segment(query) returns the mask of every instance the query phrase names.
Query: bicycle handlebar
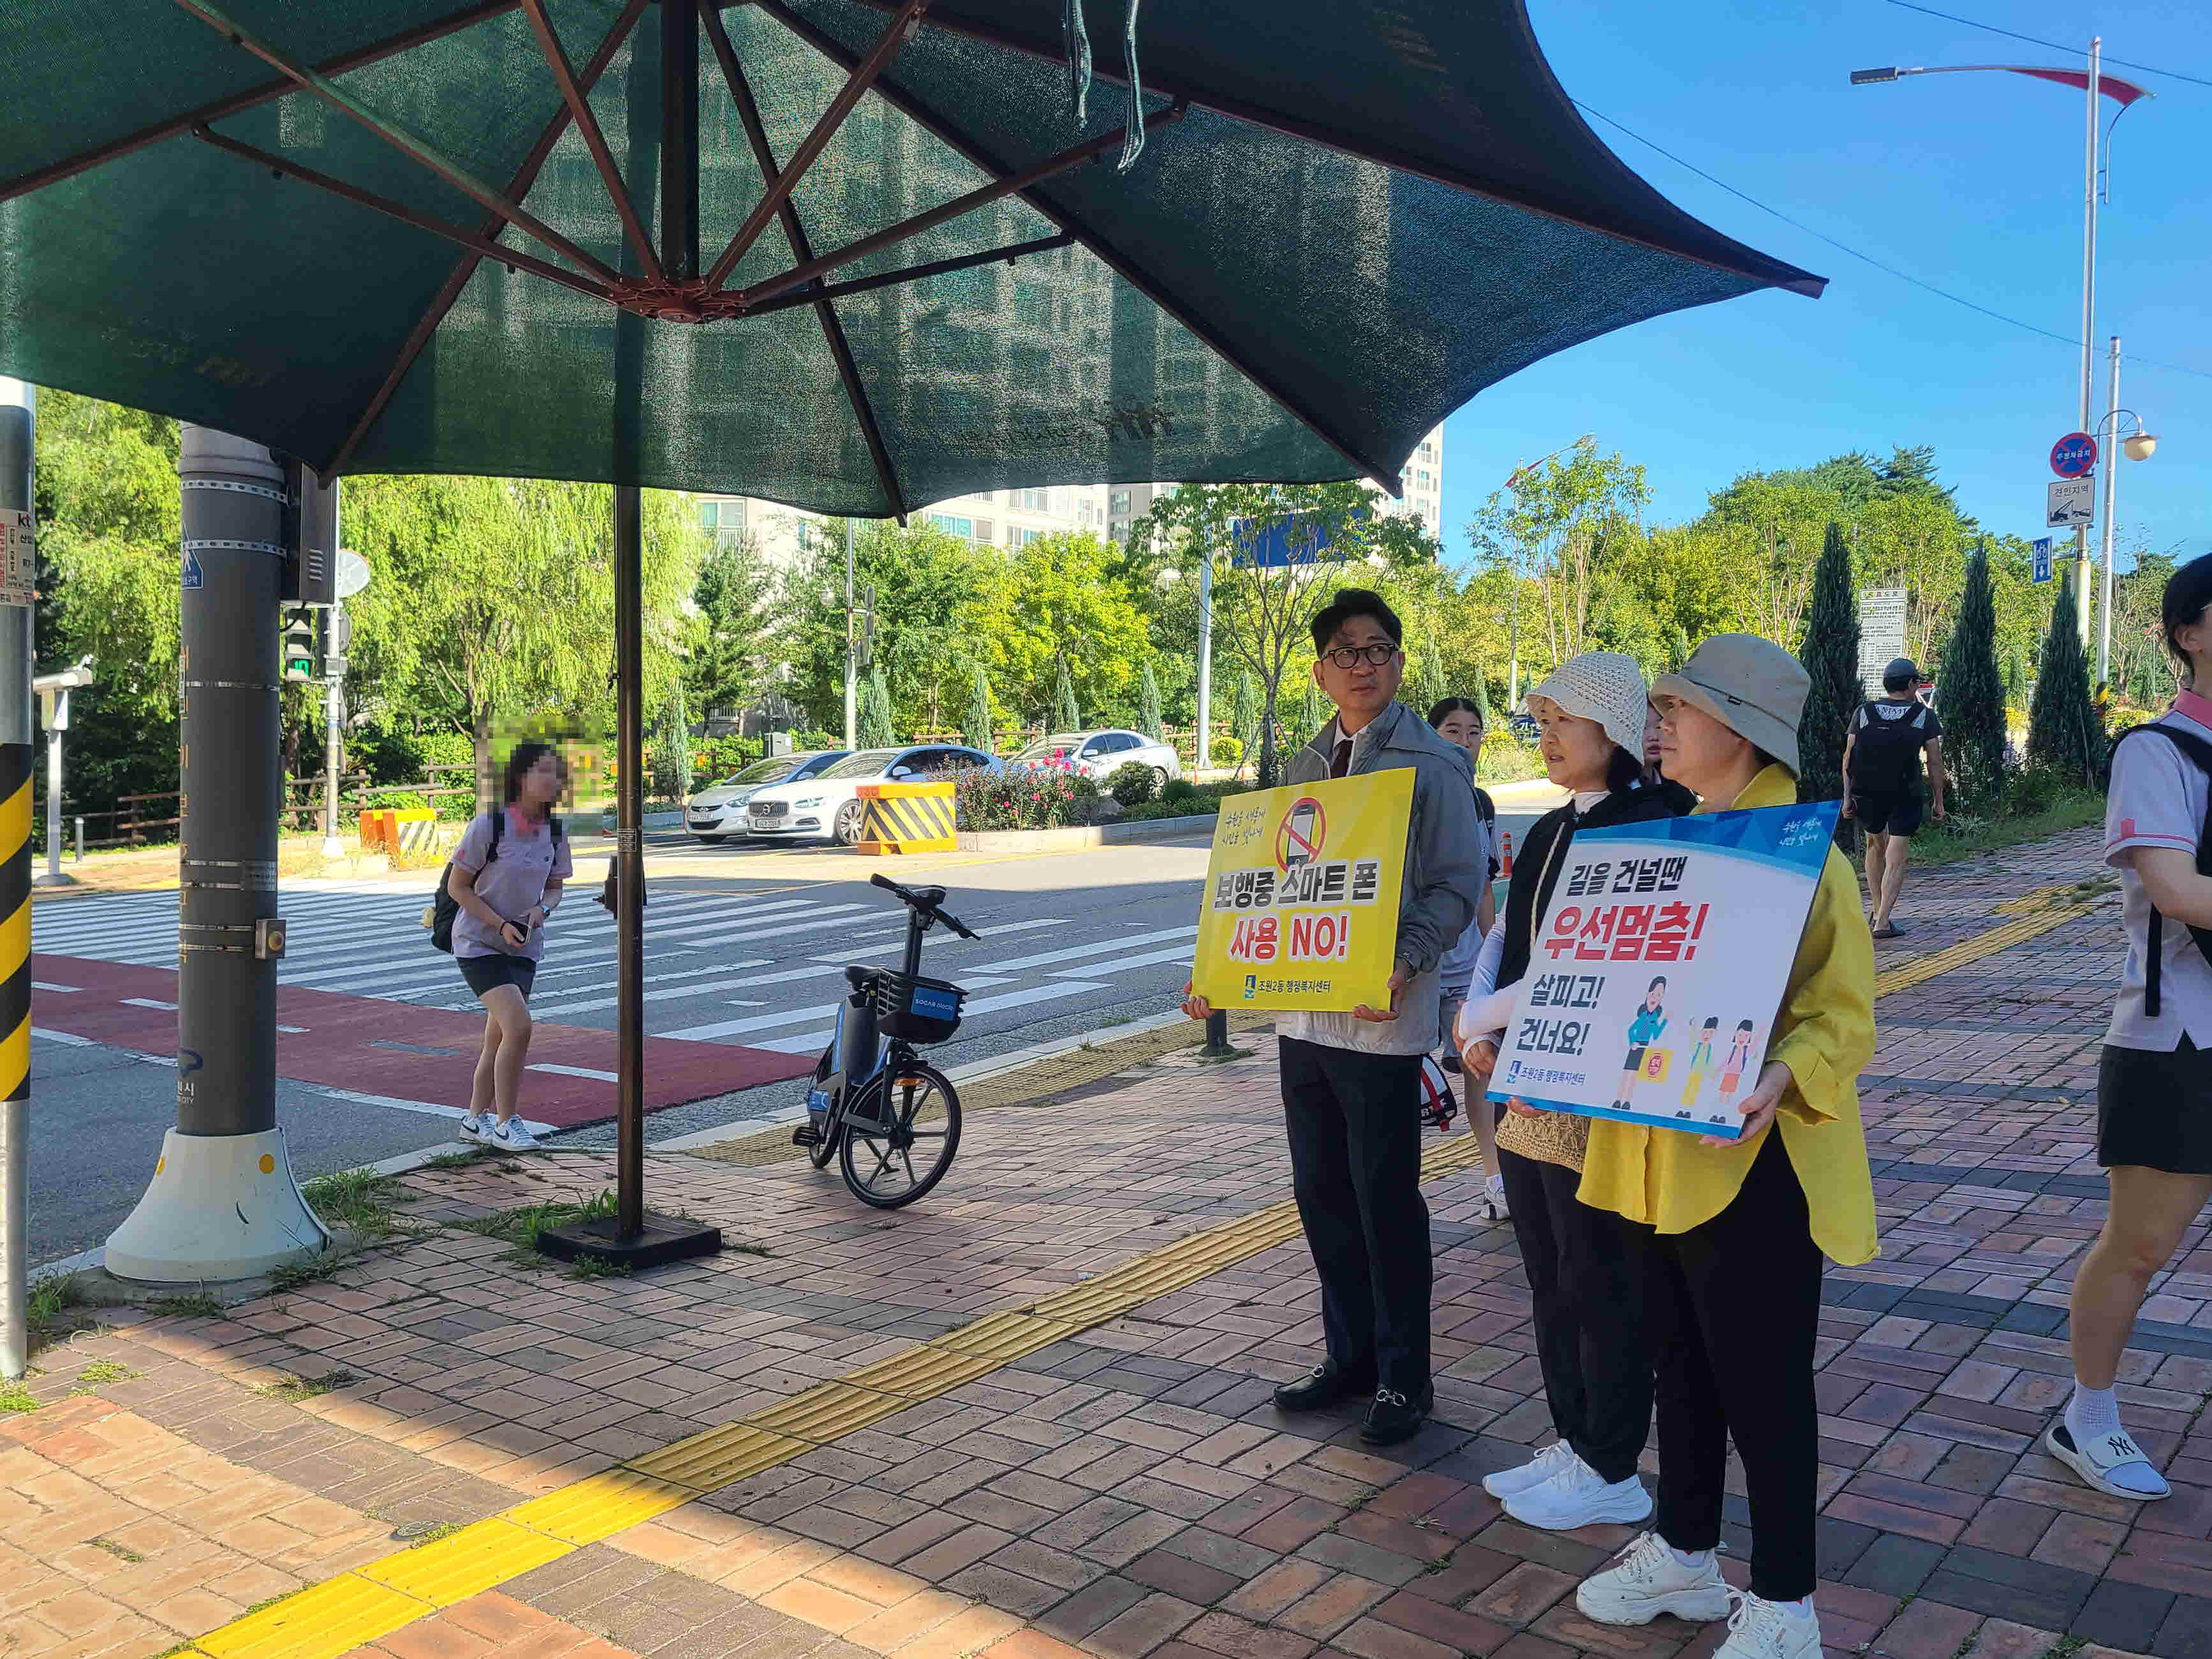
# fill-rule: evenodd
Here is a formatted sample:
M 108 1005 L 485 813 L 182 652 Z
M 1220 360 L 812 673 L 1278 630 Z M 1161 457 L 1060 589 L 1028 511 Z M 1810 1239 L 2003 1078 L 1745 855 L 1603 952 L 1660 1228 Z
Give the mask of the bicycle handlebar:
M 870 876 L 870 884 L 891 892 L 904 903 L 927 919 L 942 921 L 962 938 L 974 941 L 979 937 L 957 917 L 936 905 L 923 901 L 919 895 L 881 873 L 874 873 Z

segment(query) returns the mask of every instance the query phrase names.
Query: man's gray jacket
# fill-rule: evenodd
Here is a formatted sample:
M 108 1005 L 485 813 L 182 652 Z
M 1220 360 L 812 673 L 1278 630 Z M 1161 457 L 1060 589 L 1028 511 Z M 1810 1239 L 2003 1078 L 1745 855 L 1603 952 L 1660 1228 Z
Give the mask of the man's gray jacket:
M 1440 1037 L 1438 963 L 1473 922 L 1482 884 L 1487 878 L 1474 805 L 1471 765 L 1466 750 L 1443 739 L 1411 708 L 1395 702 L 1354 737 L 1349 776 L 1405 767 L 1415 772 L 1395 955 L 1414 975 L 1400 996 L 1395 1022 L 1361 1022 L 1347 1013 L 1287 1013 L 1283 1019 L 1285 1036 L 1336 1048 L 1395 1054 L 1425 1053 L 1437 1046 Z M 1290 758 L 1285 780 L 1293 785 L 1322 781 L 1328 778 L 1337 726 L 1334 720 Z

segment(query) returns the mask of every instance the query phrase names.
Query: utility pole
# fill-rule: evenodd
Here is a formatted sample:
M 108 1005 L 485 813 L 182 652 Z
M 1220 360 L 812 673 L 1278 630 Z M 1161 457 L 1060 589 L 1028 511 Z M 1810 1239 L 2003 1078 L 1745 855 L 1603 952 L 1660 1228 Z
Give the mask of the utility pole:
M 1210 763 L 1211 664 L 1212 627 L 1212 569 L 1210 550 L 1202 550 L 1199 575 L 1196 717 L 1193 777 Z
M 24 1376 L 28 1365 L 27 1159 L 30 1052 L 31 780 L 33 760 L 33 611 L 32 596 L 17 585 L 0 607 L 0 917 L 4 917 L 9 953 L 0 963 L 0 1380 Z M 0 378 L 0 541 L 30 540 L 33 499 L 34 388 L 19 380 Z
M 342 598 L 328 606 L 325 619 L 325 792 L 322 854 L 327 860 L 342 856 L 344 848 L 338 831 L 343 714 L 343 679 L 347 632 Z M 342 482 L 334 479 L 330 486 L 333 493 L 332 519 L 335 526 L 342 514 Z M 331 556 L 336 561 L 343 536 L 334 528 Z
M 853 520 L 848 516 L 845 521 L 846 574 L 844 612 L 846 637 L 843 693 L 844 744 L 848 750 L 857 748 L 857 668 L 855 622 L 855 542 Z
M 2097 684 L 2109 684 L 2114 580 L 2113 554 L 2116 483 L 2122 451 L 2118 425 L 2120 415 L 2120 337 L 2110 338 L 2107 374 L 2108 412 L 2102 425 L 2102 442 L 2109 448 L 2100 457 L 2102 465 L 2100 523 L 2101 561 L 2101 605 L 2097 663 Z
M 276 966 L 284 950 L 276 866 L 282 787 L 277 625 L 294 503 L 283 462 L 260 445 L 187 422 L 181 434 L 180 814 L 178 1110 L 144 1196 L 107 1242 L 106 1265 L 117 1276 L 161 1283 L 236 1280 L 328 1249 L 331 1237 L 303 1201 L 275 1111 Z
M 2094 368 L 2093 333 L 2094 308 L 2099 192 L 2099 131 L 2101 38 L 2094 36 L 2088 49 L 2086 82 L 2087 101 L 2087 138 L 2085 167 L 2085 210 L 2078 431 L 2091 431 Z M 2087 525 L 2075 527 L 2075 589 L 2078 634 L 2086 641 L 2088 631 L 2090 575 Z M 2100 454 L 2098 461 L 2109 471 L 2115 458 Z

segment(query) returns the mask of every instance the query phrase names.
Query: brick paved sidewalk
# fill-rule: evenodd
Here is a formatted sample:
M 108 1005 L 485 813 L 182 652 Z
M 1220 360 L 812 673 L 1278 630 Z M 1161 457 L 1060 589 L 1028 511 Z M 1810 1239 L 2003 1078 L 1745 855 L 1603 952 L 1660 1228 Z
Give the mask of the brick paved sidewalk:
M 160 1654 L 190 1642 L 211 1659 L 331 1659 L 352 1646 L 393 1659 L 451 1656 L 989 1659 L 1442 1659 L 1453 1651 L 1513 1659 L 1704 1659 L 1722 1632 L 1663 1620 L 1640 1632 L 1592 1626 L 1568 1593 L 1628 1532 L 1540 1534 L 1505 1521 L 1476 1482 L 1547 1435 L 1510 1229 L 1484 1225 L 1460 1134 L 1432 1160 L 1439 1406 L 1421 1437 L 1381 1456 L 1358 1446 L 1350 1418 L 1282 1418 L 1267 1391 L 1314 1363 L 1320 1339 L 1311 1268 L 1280 1207 L 1288 1188 L 1270 1057 L 1251 1060 L 1211 1069 L 1173 1055 L 1042 1102 L 974 1114 L 953 1175 L 911 1213 L 866 1212 L 806 1165 L 653 1158 L 653 1200 L 720 1222 L 745 1249 L 637 1279 L 571 1279 L 459 1223 L 606 1185 L 611 1162 L 581 1153 L 409 1176 L 417 1239 L 220 1318 L 125 1313 L 41 1355 L 33 1411 L 0 1422 L 0 1657 Z M 2094 1069 L 2118 939 L 2087 831 L 1915 880 L 1902 915 L 1913 935 L 1882 950 L 1881 1042 L 1864 1083 L 1885 1254 L 1828 1280 L 1822 1348 L 1822 1623 L 1831 1651 L 1919 1659 L 2045 1659 L 2100 1647 L 2190 1658 L 2212 1651 L 2212 1438 L 2197 1423 L 2212 1381 L 2212 1308 L 2202 1232 L 2155 1293 L 2122 1378 L 2131 1423 L 2176 1481 L 2172 1501 L 2130 1506 L 2082 1489 L 2033 1445 L 2065 1386 L 2064 1295 L 2102 1208 L 2091 1149 Z M 1741 1576 L 1741 1498 L 1727 1542 Z M 693 1449 L 667 1447 L 745 1419 Z

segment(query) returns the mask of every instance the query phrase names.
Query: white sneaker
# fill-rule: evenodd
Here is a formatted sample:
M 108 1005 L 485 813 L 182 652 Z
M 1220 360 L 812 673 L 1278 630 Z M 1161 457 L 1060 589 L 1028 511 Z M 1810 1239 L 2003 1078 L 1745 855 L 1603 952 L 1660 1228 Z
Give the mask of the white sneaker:
M 480 1142 L 488 1139 L 491 1122 L 490 1117 L 471 1112 L 465 1114 L 459 1120 L 458 1131 L 459 1138 L 465 1140 Z
M 1486 1181 L 1484 1200 L 1489 1220 L 1494 1223 L 1510 1218 L 1510 1211 L 1502 1176 L 1490 1176 Z
M 1567 1531 L 1599 1522 L 1634 1524 L 1648 1520 L 1654 1511 L 1653 1499 L 1635 1475 L 1611 1484 L 1577 1456 L 1549 1480 L 1516 1493 L 1504 1499 L 1504 1512 L 1516 1521 L 1541 1529 Z
M 2075 1471 L 2091 1488 L 2113 1496 L 2137 1501 L 2152 1501 L 2169 1497 L 2172 1490 L 2142 1451 L 2124 1431 L 2094 1437 L 2077 1445 L 2063 1414 L 2051 1425 L 2044 1438 L 2045 1449 Z
M 1712 1556 L 1698 1567 L 1685 1566 L 1659 1534 L 1648 1531 L 1621 1550 L 1614 1565 L 1580 1583 L 1575 1599 L 1580 1611 L 1597 1622 L 1613 1625 L 1644 1625 L 1662 1613 L 1691 1620 L 1710 1621 L 1729 1615 L 1732 1593 Z
M 1820 1653 L 1820 1626 L 1816 1613 L 1808 1606 L 1767 1601 L 1749 1594 L 1730 1590 L 1736 1605 L 1729 1618 L 1729 1636 L 1717 1652 L 1716 1659 L 1813 1659 Z
M 1566 1442 L 1554 1442 L 1536 1452 L 1530 1462 L 1494 1473 L 1484 1478 L 1481 1485 L 1490 1495 L 1503 1499 L 1546 1483 L 1568 1466 L 1579 1461 Z
M 518 1116 L 495 1124 L 483 1135 L 483 1143 L 503 1152 L 519 1153 L 540 1150 L 540 1144 Z

